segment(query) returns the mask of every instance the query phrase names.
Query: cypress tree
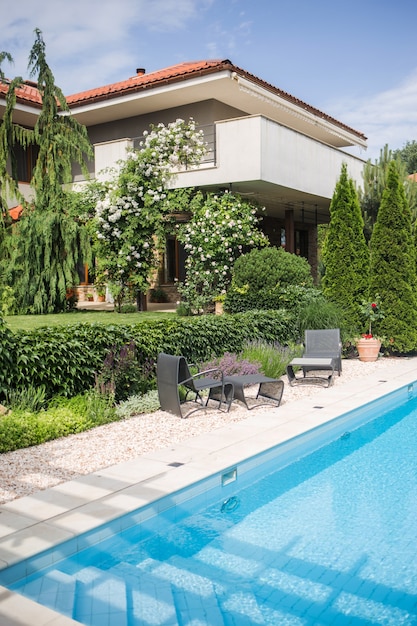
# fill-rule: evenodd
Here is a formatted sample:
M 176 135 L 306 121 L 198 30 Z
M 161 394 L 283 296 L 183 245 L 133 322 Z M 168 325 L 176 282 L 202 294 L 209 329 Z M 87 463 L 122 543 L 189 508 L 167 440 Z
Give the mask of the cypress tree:
M 369 272 L 369 251 L 363 231 L 364 224 L 357 194 L 353 181 L 348 177 L 346 164 L 343 163 L 340 177 L 336 185 L 330 206 L 330 221 L 323 247 L 323 260 L 325 268 L 325 272 L 322 283 L 324 294 L 343 309 L 353 324 L 358 325 L 360 318 L 360 304 L 367 294 L 367 287 Z
M 411 213 L 400 178 L 396 162 L 392 161 L 389 166 L 386 186 L 383 193 L 376 222 L 374 226 L 370 242 L 371 252 L 371 270 L 370 293 L 371 297 L 379 296 L 384 318 L 375 323 L 375 332 L 384 337 L 394 353 L 407 353 L 415 350 L 417 346 L 417 301 L 415 293 L 416 285 L 416 260 L 412 229 Z

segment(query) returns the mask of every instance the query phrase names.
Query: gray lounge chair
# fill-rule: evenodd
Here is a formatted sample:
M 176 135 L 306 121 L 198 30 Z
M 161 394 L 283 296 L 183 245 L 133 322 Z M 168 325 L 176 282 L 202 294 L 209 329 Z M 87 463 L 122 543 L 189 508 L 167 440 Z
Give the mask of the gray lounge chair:
M 287 366 L 287 375 L 291 386 L 298 383 L 312 383 L 324 384 L 328 386 L 332 384 L 334 371 L 337 371 L 340 377 L 342 369 L 342 345 L 340 339 L 340 329 L 322 329 L 320 330 L 305 330 L 304 351 L 302 357 L 293 359 Z M 311 371 L 327 371 L 331 372 L 327 377 L 320 376 L 308 377 L 307 373 Z M 294 367 L 302 368 L 303 378 L 296 377 L 294 371 Z
M 160 352 L 157 363 L 157 378 L 158 392 L 161 409 L 174 414 L 182 418 L 188 417 L 191 413 L 206 407 L 210 399 L 214 399 L 218 402 L 219 410 L 224 402 L 228 412 L 233 398 L 233 383 L 224 383 L 222 371 L 217 368 L 204 371 L 192 375 L 186 360 L 183 356 L 175 356 Z M 179 386 L 186 387 L 185 399 L 181 403 L 179 392 Z M 205 401 L 200 393 L 206 390 L 212 390 L 216 393 L 211 393 Z M 187 404 L 192 404 L 193 408 L 184 415 L 182 408 Z M 212 376 L 216 371 L 220 376 L 216 379 Z M 190 393 L 192 398 L 188 400 Z
M 303 358 L 334 358 L 336 363 L 335 369 L 340 377 L 342 370 L 342 345 L 340 337 L 340 329 L 335 328 L 333 329 L 309 330 L 305 331 L 304 349 Z M 317 369 L 317 368 L 305 366 L 307 367 L 302 369 L 307 371 Z

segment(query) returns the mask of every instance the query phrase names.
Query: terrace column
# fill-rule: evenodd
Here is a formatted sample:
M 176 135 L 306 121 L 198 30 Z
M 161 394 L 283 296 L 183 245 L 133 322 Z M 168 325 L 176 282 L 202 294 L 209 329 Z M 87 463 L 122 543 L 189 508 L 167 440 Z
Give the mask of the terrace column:
M 285 249 L 287 252 L 294 253 L 295 251 L 295 241 L 294 218 L 294 213 L 293 209 L 285 210 Z

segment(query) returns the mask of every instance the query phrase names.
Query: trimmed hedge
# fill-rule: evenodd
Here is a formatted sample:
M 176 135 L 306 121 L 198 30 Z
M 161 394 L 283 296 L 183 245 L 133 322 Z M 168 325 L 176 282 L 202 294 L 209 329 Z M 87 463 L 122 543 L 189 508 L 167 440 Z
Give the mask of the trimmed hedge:
M 77 324 L 59 327 L 47 327 L 28 332 L 20 331 L 13 335 L 7 330 L 0 334 L 2 362 L 6 367 L 2 372 L 0 393 L 4 397 L 7 389 L 44 385 L 47 399 L 60 394 L 70 398 L 94 386 L 95 374 L 101 370 L 105 358 L 109 350 L 122 347 L 133 340 L 136 346 L 138 362 L 143 363 L 151 359 L 156 361 L 159 352 L 164 351 L 172 354 L 183 355 L 191 362 L 203 362 L 227 352 L 240 352 L 246 341 L 260 339 L 270 342 L 276 341 L 284 345 L 296 339 L 297 331 L 294 316 L 284 310 L 269 311 L 261 310 L 232 315 L 215 316 L 209 315 L 199 317 L 150 320 L 132 325 Z
M 6 392 L 13 384 L 14 374 L 16 366 L 16 352 L 18 343 L 12 332 L 7 328 L 5 323 L 0 316 L 0 398 L 4 396 Z
M 297 285 L 291 285 L 284 288 L 279 285 L 273 288 L 265 288 L 256 293 L 249 291 L 234 289 L 229 290 L 226 296 L 224 304 L 224 310 L 229 313 L 238 313 L 255 309 L 270 310 L 286 309 L 291 312 L 294 316 L 298 316 L 300 310 L 311 303 L 323 298 L 321 291 L 314 287 L 308 287 Z

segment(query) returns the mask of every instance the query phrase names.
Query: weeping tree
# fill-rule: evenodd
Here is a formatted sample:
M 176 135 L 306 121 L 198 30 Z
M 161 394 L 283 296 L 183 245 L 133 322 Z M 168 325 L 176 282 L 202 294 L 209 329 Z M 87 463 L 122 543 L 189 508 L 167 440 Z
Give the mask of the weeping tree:
M 13 147 L 18 143 L 23 146 L 27 145 L 28 137 L 28 130 L 12 123 L 13 112 L 16 102 L 16 88 L 20 86 L 22 82 L 21 78 L 17 77 L 10 83 L 6 81 L 2 66 L 5 60 L 12 64 L 13 59 L 9 53 L 2 51 L 0 54 L 0 84 L 8 86 L 5 98 L 6 102 L 5 109 L 0 127 L 0 200 L 1 226 L 5 227 L 8 223 L 8 200 L 12 197 L 24 201 L 19 191 L 17 182 L 16 163 Z
M 93 153 L 85 127 L 79 124 L 71 115 L 63 93 L 55 84 L 53 74 L 46 61 L 45 46 L 41 33 L 37 28 L 35 42 L 30 53 L 28 67 L 31 77 L 36 77 L 38 89 L 42 102 L 41 111 L 33 129 L 24 129 L 13 121 L 13 110 L 19 81 L 12 81 L 7 94 L 10 105 L 9 114 L 3 122 L 5 140 L 0 147 L 0 164 L 11 157 L 13 145 L 18 144 L 25 148 L 32 144 L 39 149 L 30 184 L 35 193 L 33 201 L 29 204 L 19 197 L 24 207 L 23 215 L 13 233 L 15 254 L 12 259 L 10 274 L 20 312 L 39 313 L 59 312 L 65 310 L 67 290 L 78 283 L 77 263 L 82 260 L 88 263 L 90 252 L 88 232 L 80 221 L 76 220 L 68 208 L 70 201 L 64 185 L 72 182 L 72 165 L 78 163 L 87 178 L 88 172 L 85 159 L 92 157 Z M 16 182 L 17 178 L 12 164 L 12 179 Z
M 8 291 L 13 301 L 15 300 L 12 289 L 7 283 L 7 278 L 10 271 L 14 247 L 12 239 L 12 220 L 9 213 L 9 203 L 12 198 L 17 202 L 24 204 L 25 200 L 20 192 L 18 184 L 17 165 L 14 148 L 18 145 L 25 147 L 29 144 L 29 130 L 13 123 L 13 113 L 16 102 L 16 89 L 22 85 L 22 77 L 15 77 L 11 82 L 6 80 L 2 65 L 6 61 L 13 64 L 13 59 L 9 53 L 0 51 L 0 83 L 5 94 L 5 108 L 0 126 L 0 306 L 3 310 L 4 294 Z
M 417 350 L 416 256 L 412 231 L 412 222 L 410 209 L 396 162 L 392 161 L 389 165 L 386 184 L 382 197 L 376 222 L 374 226 L 370 243 L 371 251 L 370 294 L 372 298 L 374 293 L 379 295 L 384 318 L 375 323 L 375 332 L 385 337 L 385 343 L 390 346 L 393 352 L 408 353 Z
M 369 271 L 369 251 L 363 231 L 364 225 L 357 193 L 352 179 L 348 177 L 346 164 L 343 164 L 340 177 L 336 185 L 330 206 L 330 223 L 327 230 L 322 253 L 325 272 L 322 281 L 323 293 L 345 311 L 353 323 L 358 325 L 360 321 L 360 308 L 361 302 L 367 295 L 367 290 Z

